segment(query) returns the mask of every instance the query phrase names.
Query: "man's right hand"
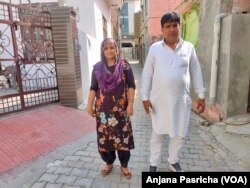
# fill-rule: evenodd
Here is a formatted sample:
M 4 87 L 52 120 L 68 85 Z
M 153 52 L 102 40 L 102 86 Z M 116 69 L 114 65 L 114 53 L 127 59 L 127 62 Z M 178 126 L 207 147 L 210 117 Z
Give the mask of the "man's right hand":
M 143 101 L 143 105 L 145 110 L 147 114 L 150 114 L 149 107 L 152 109 L 152 105 L 150 100 L 145 100 L 147 101 Z

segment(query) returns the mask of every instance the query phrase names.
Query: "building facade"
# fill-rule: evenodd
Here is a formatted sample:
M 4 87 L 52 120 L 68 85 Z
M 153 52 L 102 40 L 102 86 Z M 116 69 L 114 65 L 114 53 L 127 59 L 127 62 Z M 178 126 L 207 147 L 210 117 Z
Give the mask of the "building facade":
M 135 0 L 131 1 L 126 1 L 122 4 L 120 12 L 120 22 L 121 40 L 120 38 L 122 52 L 122 56 L 129 60 L 132 60 L 137 59 L 137 47 L 135 46 L 134 39 L 135 34 L 134 13 L 140 10 L 140 4 L 139 0 Z
M 216 1 L 202 0 L 200 3 L 200 16 L 199 39 L 199 43 L 197 51 L 202 67 L 206 91 L 207 102 L 211 105 L 219 104 L 224 118 L 225 118 L 250 112 L 250 65 L 249 61 L 250 57 L 248 51 L 250 50 L 249 45 L 250 41 L 249 39 L 250 29 L 249 25 L 250 17 L 250 2 L 247 0 L 224 0 Z

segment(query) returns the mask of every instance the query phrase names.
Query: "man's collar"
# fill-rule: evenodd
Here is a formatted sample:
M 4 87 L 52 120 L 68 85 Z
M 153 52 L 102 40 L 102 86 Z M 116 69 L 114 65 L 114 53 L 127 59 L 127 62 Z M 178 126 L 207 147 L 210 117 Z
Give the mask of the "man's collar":
M 179 36 L 179 40 L 177 45 L 178 45 L 182 43 L 183 43 L 183 39 L 180 37 Z M 164 40 L 164 37 L 161 41 L 162 44 L 166 44 L 167 45 Z
M 182 46 L 182 44 L 184 40 L 180 37 L 179 38 L 179 42 L 177 43 L 176 50 L 181 44 Z M 161 42 L 161 44 L 164 45 L 162 46 L 167 45 L 164 40 L 164 37 Z

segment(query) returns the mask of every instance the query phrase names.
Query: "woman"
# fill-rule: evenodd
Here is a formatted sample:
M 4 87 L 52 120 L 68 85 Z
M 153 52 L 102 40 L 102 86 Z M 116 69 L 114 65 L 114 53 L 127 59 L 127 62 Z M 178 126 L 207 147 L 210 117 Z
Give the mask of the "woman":
M 134 143 L 131 123 L 130 118 L 133 114 L 133 105 L 135 89 L 135 83 L 132 70 L 128 62 L 119 58 L 118 55 L 118 47 L 114 40 L 110 38 L 106 38 L 101 45 L 101 61 L 95 64 L 92 73 L 91 85 L 89 94 L 87 110 L 90 116 L 96 117 L 97 127 L 96 126 L 98 149 L 101 157 L 106 163 L 101 171 L 102 175 L 105 176 L 109 174 L 113 168 L 113 164 L 116 158 L 116 150 L 121 164 L 120 168 L 123 175 L 127 178 L 131 178 L 131 173 L 128 168 L 128 164 L 130 157 L 130 149 L 134 149 Z M 93 104 L 95 100 L 95 110 L 93 110 Z

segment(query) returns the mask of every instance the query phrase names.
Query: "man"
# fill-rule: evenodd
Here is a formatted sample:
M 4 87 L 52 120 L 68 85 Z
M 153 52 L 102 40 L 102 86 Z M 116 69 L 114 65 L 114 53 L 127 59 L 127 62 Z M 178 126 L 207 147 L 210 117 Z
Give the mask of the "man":
M 183 171 L 179 164 L 178 155 L 179 152 L 184 143 L 184 139 L 187 134 L 191 109 L 190 84 L 192 83 L 194 90 L 198 95 L 198 101 L 197 108 L 200 113 L 204 112 L 205 106 L 203 80 L 200 67 L 196 53 L 193 45 L 180 37 L 180 16 L 175 12 L 169 12 L 161 17 L 161 28 L 164 39 L 151 45 L 144 66 L 141 79 L 142 83 L 142 87 L 141 89 L 144 108 L 147 113 L 151 114 L 152 124 L 152 132 L 150 144 L 150 171 L 153 172 L 157 171 L 157 166 L 160 161 L 162 152 L 162 147 L 165 135 L 169 134 L 168 161 L 170 171 L 180 172 Z

